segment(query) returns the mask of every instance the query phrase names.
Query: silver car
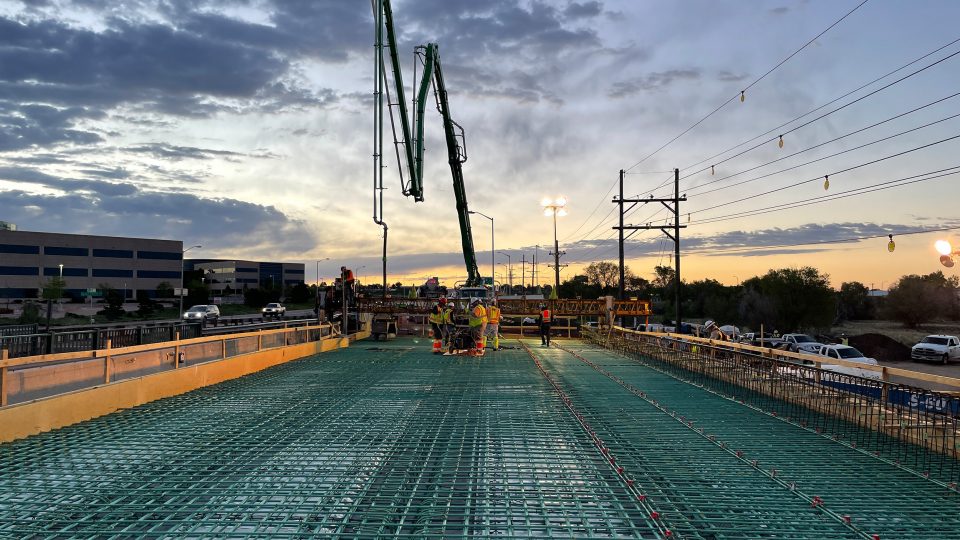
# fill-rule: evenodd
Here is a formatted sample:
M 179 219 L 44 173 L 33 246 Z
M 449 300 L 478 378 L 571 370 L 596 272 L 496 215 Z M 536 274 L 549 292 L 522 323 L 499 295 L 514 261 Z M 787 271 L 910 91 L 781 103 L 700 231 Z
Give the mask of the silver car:
M 182 320 L 190 322 L 211 322 L 215 323 L 218 321 L 220 314 L 219 308 L 215 305 L 197 305 L 193 306 L 183 313 Z

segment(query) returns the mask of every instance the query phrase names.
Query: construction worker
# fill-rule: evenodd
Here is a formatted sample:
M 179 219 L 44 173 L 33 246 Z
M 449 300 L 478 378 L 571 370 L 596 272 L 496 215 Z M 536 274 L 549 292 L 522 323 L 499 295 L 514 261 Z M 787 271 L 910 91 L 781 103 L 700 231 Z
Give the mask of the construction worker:
M 470 310 L 468 316 L 468 323 L 473 341 L 474 347 L 471 351 L 471 355 L 483 355 L 483 332 L 487 321 L 486 310 L 479 298 L 474 298 L 470 304 Z
M 432 352 L 435 354 L 442 354 L 442 342 L 444 337 L 444 333 L 442 329 L 443 323 L 445 298 L 441 298 L 431 309 L 428 316 L 433 335 L 433 341 Z
M 840 338 L 840 343 L 844 345 L 849 345 L 849 340 L 845 333 L 841 333 Z
M 492 335 L 493 345 L 493 350 L 499 350 L 499 324 L 501 316 L 501 312 L 497 304 L 496 298 L 494 298 L 487 310 L 487 328 L 485 335 L 487 334 Z
M 449 303 L 445 297 L 441 297 L 441 302 L 443 306 L 442 321 L 441 327 L 444 338 L 444 346 L 449 346 L 455 330 L 454 317 L 454 307 L 452 303 Z
M 540 333 L 542 342 L 542 346 L 550 346 L 550 331 L 552 319 L 552 313 L 550 309 L 543 304 L 539 304 L 540 313 L 538 317 L 538 321 L 540 328 Z

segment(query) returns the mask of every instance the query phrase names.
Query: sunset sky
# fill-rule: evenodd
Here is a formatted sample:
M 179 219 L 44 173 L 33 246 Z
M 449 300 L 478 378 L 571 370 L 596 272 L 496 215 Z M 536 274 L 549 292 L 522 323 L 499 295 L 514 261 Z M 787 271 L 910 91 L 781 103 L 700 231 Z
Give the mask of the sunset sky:
M 614 204 L 618 171 L 627 168 L 626 196 L 670 196 L 672 168 L 681 169 L 683 263 L 684 280 L 713 278 L 730 285 L 778 267 L 813 265 L 830 275 L 835 285 L 854 279 L 884 289 L 903 274 L 942 270 L 932 243 L 939 238 L 960 239 L 960 59 L 960 1 L 869 0 L 807 47 L 798 50 L 861 3 L 856 1 L 396 0 L 394 6 L 407 88 L 413 84 L 413 46 L 430 41 L 439 43 L 453 116 L 466 130 L 469 159 L 464 167 L 470 208 L 495 217 L 497 250 L 510 254 L 518 284 L 521 257 L 546 259 L 553 242 L 552 222 L 540 211 L 542 197 L 564 195 L 570 202 L 558 225 L 565 279 L 592 261 L 617 259 Z M 305 262 L 308 280 L 327 277 L 345 263 L 366 281 L 379 281 L 381 237 L 372 217 L 373 18 L 368 1 L 41 1 L 0 1 L 0 218 L 24 230 L 163 238 L 204 245 L 194 256 Z M 459 232 L 440 118 L 428 105 L 424 203 L 402 197 L 393 153 L 386 162 L 386 220 L 390 226 L 388 279 L 414 284 L 436 274 L 451 283 L 464 277 Z M 657 230 L 635 235 L 626 245 L 627 265 L 649 279 L 656 264 L 671 264 L 672 244 Z M 473 215 L 474 242 L 483 276 L 490 272 L 490 221 Z M 625 222 L 664 224 L 669 215 L 653 203 L 633 210 Z M 506 281 L 506 256 L 496 256 L 498 281 Z M 552 283 L 552 271 L 542 264 L 540 283 Z M 893 234 L 897 249 L 889 254 L 886 234 Z M 864 241 L 816 244 L 865 237 Z

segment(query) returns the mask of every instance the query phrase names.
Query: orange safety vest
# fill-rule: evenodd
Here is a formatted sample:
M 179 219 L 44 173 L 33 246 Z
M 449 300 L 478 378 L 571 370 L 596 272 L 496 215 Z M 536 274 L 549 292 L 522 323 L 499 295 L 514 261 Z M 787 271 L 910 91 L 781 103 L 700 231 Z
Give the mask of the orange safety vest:
M 495 306 L 490 306 L 487 311 L 488 321 L 489 324 L 498 324 L 500 319 L 500 309 Z
M 551 321 L 551 312 L 549 309 L 545 309 L 541 311 L 542 322 L 545 323 L 550 323 Z

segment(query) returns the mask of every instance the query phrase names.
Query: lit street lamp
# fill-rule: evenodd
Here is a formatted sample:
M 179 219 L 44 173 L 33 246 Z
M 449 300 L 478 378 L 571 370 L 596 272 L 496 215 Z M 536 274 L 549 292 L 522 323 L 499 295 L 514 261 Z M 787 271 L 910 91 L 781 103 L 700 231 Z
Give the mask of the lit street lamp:
M 955 264 L 954 258 L 960 254 L 960 250 L 954 250 L 950 242 L 945 240 L 939 240 L 935 242 L 935 248 L 941 255 L 939 260 L 943 266 L 950 268 L 954 266 Z
M 202 248 L 202 245 L 195 245 L 182 250 L 181 261 L 181 289 L 179 297 L 179 313 L 178 318 L 182 318 L 183 308 L 183 304 L 184 272 L 184 259 L 183 254 L 192 249 L 197 248 Z
M 555 285 L 554 292 L 558 295 L 560 280 L 560 271 L 559 258 L 561 254 L 558 246 L 556 218 L 566 216 L 567 212 L 565 208 L 567 201 L 563 195 L 553 200 L 546 198 L 541 201 L 541 204 L 544 209 L 544 215 L 547 217 L 553 217 L 554 234 L 554 247 L 553 256 L 554 254 Z
M 481 216 L 490 220 L 491 224 L 491 290 L 495 285 L 494 280 L 495 268 L 494 257 L 495 259 L 494 226 L 494 218 L 486 215 L 480 212 L 474 211 L 469 211 L 470 214 L 476 214 Z

